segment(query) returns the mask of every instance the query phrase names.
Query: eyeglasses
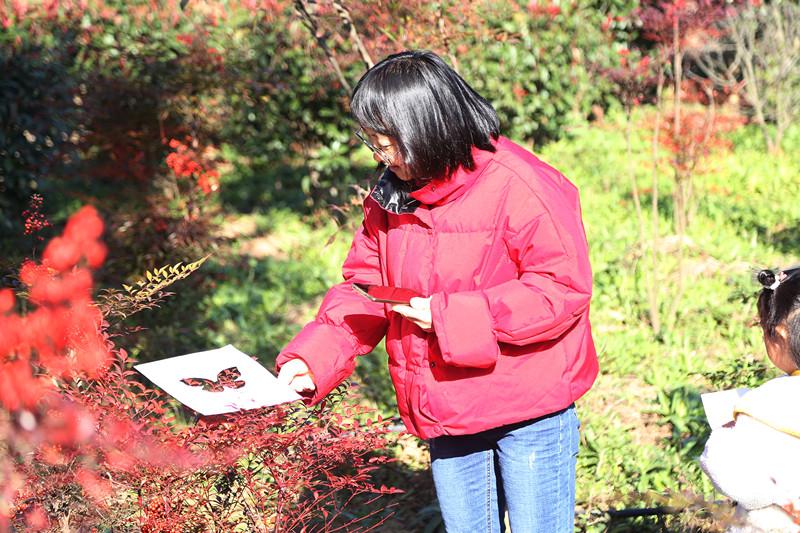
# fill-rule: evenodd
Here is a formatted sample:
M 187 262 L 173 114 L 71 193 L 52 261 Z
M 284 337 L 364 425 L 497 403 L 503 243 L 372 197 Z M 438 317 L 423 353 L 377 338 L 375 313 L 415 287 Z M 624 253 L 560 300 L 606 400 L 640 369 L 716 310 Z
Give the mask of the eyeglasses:
M 356 130 L 354 133 L 356 137 L 374 153 L 377 154 L 386 165 L 390 165 L 392 164 L 397 153 L 395 146 L 390 145 L 383 147 L 378 147 L 372 144 L 361 130 Z M 395 151 L 391 155 L 387 154 L 385 150 L 387 148 L 391 148 Z

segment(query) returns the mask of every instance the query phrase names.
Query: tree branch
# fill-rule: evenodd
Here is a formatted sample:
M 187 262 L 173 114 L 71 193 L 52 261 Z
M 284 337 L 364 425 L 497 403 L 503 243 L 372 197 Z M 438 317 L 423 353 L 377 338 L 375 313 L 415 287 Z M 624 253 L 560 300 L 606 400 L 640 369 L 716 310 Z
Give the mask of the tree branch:
M 345 29 L 348 30 L 351 41 L 354 43 L 363 61 L 368 68 L 372 68 L 374 63 L 363 42 L 356 29 L 349 11 L 341 0 L 332 0 L 332 3 Z
M 341 69 L 338 61 L 334 53 L 328 45 L 323 33 L 320 30 L 316 20 L 312 14 L 307 0 L 294 0 L 294 7 L 304 24 L 323 51 L 334 70 L 340 82 L 349 95 L 352 91 L 351 86 L 345 77 Z

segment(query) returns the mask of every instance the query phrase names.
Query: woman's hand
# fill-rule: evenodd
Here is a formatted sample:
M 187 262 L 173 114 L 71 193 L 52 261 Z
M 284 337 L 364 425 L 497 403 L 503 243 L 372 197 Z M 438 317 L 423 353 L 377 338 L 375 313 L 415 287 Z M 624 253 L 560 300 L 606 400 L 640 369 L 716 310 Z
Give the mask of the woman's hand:
M 288 386 L 300 394 L 314 391 L 316 386 L 313 380 L 313 375 L 305 362 L 299 358 L 295 358 L 284 363 L 280 370 L 277 378 L 280 383 Z
M 433 330 L 432 325 L 432 317 L 430 307 L 431 297 L 424 298 L 418 297 L 412 297 L 410 301 L 410 305 L 399 304 L 392 306 L 392 310 L 408 319 L 425 331 L 429 332 Z

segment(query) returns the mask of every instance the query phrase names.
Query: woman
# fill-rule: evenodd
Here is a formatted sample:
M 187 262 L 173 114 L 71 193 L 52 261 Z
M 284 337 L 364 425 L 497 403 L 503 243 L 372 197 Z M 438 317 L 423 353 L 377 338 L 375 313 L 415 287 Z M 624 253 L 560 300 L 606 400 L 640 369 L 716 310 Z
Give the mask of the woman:
M 435 487 L 448 532 L 501 531 L 506 508 L 513 533 L 573 531 L 578 425 L 573 404 L 592 384 L 599 369 L 588 320 L 592 277 L 576 188 L 558 172 L 500 134 L 496 111 L 438 56 L 428 51 L 408 51 L 390 56 L 366 72 L 353 91 L 350 110 L 361 128 L 358 134 L 387 168 L 364 204 L 364 219 L 343 266 L 344 282 L 329 289 L 316 318 L 288 344 L 278 357 L 279 378 L 317 403 L 354 370 L 355 356 L 369 353 L 384 336 L 399 412 L 409 432 L 429 441 Z M 373 303 L 351 289 L 353 283 L 409 288 L 426 297 L 412 299 L 409 306 Z

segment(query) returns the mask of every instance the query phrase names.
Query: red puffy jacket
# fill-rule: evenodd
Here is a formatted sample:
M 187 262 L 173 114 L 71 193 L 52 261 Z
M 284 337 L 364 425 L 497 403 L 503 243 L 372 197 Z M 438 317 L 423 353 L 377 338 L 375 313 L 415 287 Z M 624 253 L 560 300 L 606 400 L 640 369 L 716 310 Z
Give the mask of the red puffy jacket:
M 395 214 L 384 210 L 372 196 L 364 202 L 364 219 L 343 266 L 344 281 L 329 290 L 316 317 L 279 354 L 277 366 L 297 356 L 305 361 L 313 374 L 316 390 L 309 402 L 316 403 L 353 372 L 356 356 L 368 353 L 385 335 L 391 376 L 395 387 L 399 412 L 408 430 L 422 438 L 472 433 L 545 415 L 569 406 L 590 388 L 599 370 L 589 322 L 589 304 L 593 285 L 577 189 L 562 174 L 507 138 L 499 138 L 495 153 L 474 149 L 475 170 L 460 169 L 448 179 L 434 181 L 411 194 L 421 203 L 413 213 Z M 431 297 L 433 332 L 426 332 L 385 305 L 371 302 L 352 290 L 352 282 L 409 288 Z

